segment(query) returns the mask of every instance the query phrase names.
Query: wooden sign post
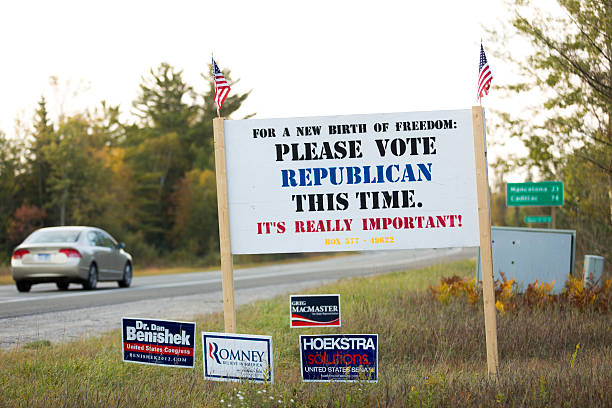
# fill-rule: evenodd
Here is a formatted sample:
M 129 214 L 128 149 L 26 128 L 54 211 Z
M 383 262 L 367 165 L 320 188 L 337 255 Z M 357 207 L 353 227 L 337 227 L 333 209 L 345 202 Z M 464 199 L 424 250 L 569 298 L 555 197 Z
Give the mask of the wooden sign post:
M 220 246 L 220 256 L 222 276 L 222 286 L 224 309 L 224 325 L 226 333 L 236 333 L 234 295 L 233 263 L 230 242 L 229 214 L 228 205 L 226 167 L 225 144 L 223 118 L 214 118 L 213 122 L 217 193 Z
M 476 105 L 472 110 L 472 115 L 476 172 L 478 210 L 480 237 L 480 250 L 482 266 L 483 296 L 485 325 L 487 365 L 489 375 L 496 375 L 498 370 L 498 353 L 496 319 L 495 299 L 493 279 L 492 250 L 489 199 L 487 172 L 486 147 L 484 133 L 484 119 L 482 107 Z

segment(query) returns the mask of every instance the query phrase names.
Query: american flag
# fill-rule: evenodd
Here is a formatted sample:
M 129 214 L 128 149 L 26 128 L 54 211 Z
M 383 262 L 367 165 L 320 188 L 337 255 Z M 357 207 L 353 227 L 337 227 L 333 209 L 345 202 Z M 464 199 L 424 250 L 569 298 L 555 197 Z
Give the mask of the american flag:
M 217 112 L 220 117 L 220 110 L 230 90 L 230 87 L 223 74 L 218 67 L 213 57 L 212 63 L 215 85 L 215 101 L 217 105 Z
M 482 44 L 481 43 L 479 70 L 478 88 L 477 95 L 477 99 L 481 99 L 483 96 L 487 95 L 489 90 L 491 81 L 493 77 L 492 76 Z

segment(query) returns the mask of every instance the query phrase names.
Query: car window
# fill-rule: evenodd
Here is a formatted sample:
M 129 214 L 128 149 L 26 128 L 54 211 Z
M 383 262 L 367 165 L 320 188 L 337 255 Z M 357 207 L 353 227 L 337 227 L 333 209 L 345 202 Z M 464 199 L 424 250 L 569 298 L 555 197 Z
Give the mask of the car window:
M 31 243 L 56 243 L 77 242 L 81 231 L 77 230 L 65 230 L 40 230 L 36 231 L 29 236 L 24 242 Z
M 109 234 L 105 233 L 103 233 L 103 234 L 108 241 L 110 246 L 114 248 L 116 248 L 118 244 Z
M 102 246 L 98 244 L 98 240 L 97 235 L 94 231 L 89 231 L 87 234 L 87 238 L 89 245 L 94 246 Z
M 116 246 L 115 245 L 113 241 L 108 235 L 103 232 L 99 231 L 95 231 L 99 242 L 98 246 L 101 246 L 110 248 L 114 248 Z

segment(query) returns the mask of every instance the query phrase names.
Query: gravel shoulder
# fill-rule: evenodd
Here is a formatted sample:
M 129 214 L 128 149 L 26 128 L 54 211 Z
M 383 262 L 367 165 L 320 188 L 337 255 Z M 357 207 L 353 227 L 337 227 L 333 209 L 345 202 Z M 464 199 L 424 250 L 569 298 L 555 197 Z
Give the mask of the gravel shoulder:
M 97 335 L 109 331 L 121 328 L 121 317 L 144 317 L 154 319 L 183 320 L 192 320 L 196 316 L 223 311 L 223 305 L 220 293 L 206 293 L 206 294 L 175 297 L 134 302 L 109 306 L 94 307 L 67 311 L 47 313 L 4 319 L 0 322 L 0 349 L 6 349 L 20 346 L 34 341 L 47 340 L 53 343 L 70 341 Z M 235 291 L 235 302 L 237 306 L 276 296 L 323 285 L 332 281 L 321 280 L 308 283 L 277 285 L 260 288 L 254 288 Z

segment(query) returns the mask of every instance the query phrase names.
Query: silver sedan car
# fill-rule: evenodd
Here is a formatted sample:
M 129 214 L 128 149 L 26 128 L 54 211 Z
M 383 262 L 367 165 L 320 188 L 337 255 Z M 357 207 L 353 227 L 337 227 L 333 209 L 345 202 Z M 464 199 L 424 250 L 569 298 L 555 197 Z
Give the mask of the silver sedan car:
M 55 282 L 59 290 L 67 290 L 70 283 L 77 283 L 82 284 L 83 288 L 90 290 L 95 288 L 98 281 L 117 281 L 120 287 L 129 287 L 132 280 L 132 256 L 124 250 L 124 243 L 119 243 L 105 231 L 95 227 L 72 226 L 42 228 L 32 233 L 14 250 L 11 261 L 12 275 L 19 292 L 28 292 L 33 284 L 47 282 Z

